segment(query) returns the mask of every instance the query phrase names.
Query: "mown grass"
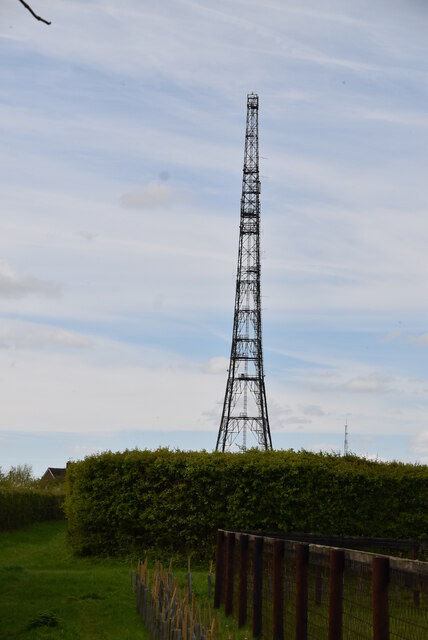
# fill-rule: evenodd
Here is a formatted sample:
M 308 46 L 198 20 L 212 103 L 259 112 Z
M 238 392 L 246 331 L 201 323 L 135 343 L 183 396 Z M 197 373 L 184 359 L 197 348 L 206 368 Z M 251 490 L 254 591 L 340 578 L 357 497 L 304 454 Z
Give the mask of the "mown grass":
M 148 640 L 148 635 L 135 611 L 135 597 L 130 588 L 129 561 L 119 559 L 75 558 L 66 543 L 66 522 L 55 522 L 32 525 L 18 531 L 0 533 L 0 640 L 18 639 L 33 640 L 37 639 L 110 640 Z
M 131 589 L 129 560 L 114 558 L 76 558 L 67 546 L 65 521 L 32 525 L 17 531 L 0 533 L 0 640 L 18 639 L 29 640 L 41 639 L 90 640 L 148 640 L 148 634 L 136 613 L 135 596 Z M 364 588 L 353 576 L 345 580 L 344 623 L 344 638 L 371 638 L 371 585 Z M 406 589 L 403 597 L 391 589 L 391 631 L 401 637 L 424 640 L 426 636 L 427 608 L 426 599 L 422 598 L 420 608 L 413 605 L 413 591 Z M 192 589 L 203 610 L 214 615 L 213 603 L 214 583 L 210 599 L 208 595 L 208 581 L 209 565 L 195 564 L 192 568 Z M 316 606 L 313 600 L 313 585 L 311 580 L 309 610 L 309 628 L 314 636 L 326 637 L 328 620 L 327 585 L 322 607 Z M 293 587 L 286 599 L 286 620 L 285 637 L 293 637 L 295 592 Z M 183 591 L 187 585 L 187 562 L 175 560 L 173 567 L 174 576 Z M 223 607 L 220 614 L 222 633 L 216 635 L 226 640 L 234 627 L 233 619 L 224 617 Z M 236 631 L 236 640 L 251 637 L 249 626 Z M 265 611 L 264 615 L 271 615 L 271 611 Z
M 86 557 L 75 557 L 67 544 L 66 521 L 35 524 L 17 531 L 0 533 L 0 640 L 18 639 L 29 640 L 72 640 L 148 640 L 148 634 L 136 612 L 135 595 L 131 589 L 129 559 Z M 209 562 L 206 566 L 199 564 L 192 566 L 192 589 L 207 618 L 215 615 L 213 606 L 214 584 L 213 579 L 211 599 L 208 595 Z M 185 561 L 175 560 L 173 567 L 174 577 L 184 592 L 188 584 L 187 565 Z M 227 638 L 226 624 L 231 631 L 235 622 L 221 613 L 222 638 Z M 243 639 L 248 632 L 248 628 L 240 630 L 236 637 Z M 152 571 L 155 562 L 150 562 Z

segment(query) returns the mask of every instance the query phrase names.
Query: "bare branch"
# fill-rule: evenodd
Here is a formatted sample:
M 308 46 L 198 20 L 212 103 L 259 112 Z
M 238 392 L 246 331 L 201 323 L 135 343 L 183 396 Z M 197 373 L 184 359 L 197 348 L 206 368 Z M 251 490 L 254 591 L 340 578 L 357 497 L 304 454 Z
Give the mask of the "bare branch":
M 21 3 L 34 17 L 36 19 L 39 21 L 41 21 L 46 24 L 49 25 L 52 23 L 48 21 L 37 15 L 27 3 L 23 0 L 19 0 Z

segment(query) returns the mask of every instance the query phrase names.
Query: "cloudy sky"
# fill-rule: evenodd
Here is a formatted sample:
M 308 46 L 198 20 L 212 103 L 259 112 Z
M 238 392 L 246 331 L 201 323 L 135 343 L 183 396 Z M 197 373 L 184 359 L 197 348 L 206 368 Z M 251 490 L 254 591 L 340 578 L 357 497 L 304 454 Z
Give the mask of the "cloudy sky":
M 247 92 L 258 92 L 262 191 L 262 310 L 266 384 L 274 448 L 341 450 L 346 419 L 351 452 L 386 459 L 428 462 L 427 388 L 428 360 L 428 188 L 427 47 L 428 7 L 424 0 L 252 0 L 61 0 L 32 0 L 32 9 L 52 23 L 50 27 L 33 19 L 17 0 L 1 0 L 0 21 L 0 467 L 29 462 L 37 473 L 95 451 L 142 447 L 214 448 L 225 388 L 232 327 Z

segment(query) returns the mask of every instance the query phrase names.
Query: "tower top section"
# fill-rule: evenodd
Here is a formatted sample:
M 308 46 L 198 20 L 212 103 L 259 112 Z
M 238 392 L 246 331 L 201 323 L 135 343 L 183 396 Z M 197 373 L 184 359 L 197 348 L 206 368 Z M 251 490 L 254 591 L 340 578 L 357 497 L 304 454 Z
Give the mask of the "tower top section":
M 259 99 L 257 94 L 253 93 L 249 93 L 248 95 L 247 93 L 247 108 L 253 108 L 258 109 Z

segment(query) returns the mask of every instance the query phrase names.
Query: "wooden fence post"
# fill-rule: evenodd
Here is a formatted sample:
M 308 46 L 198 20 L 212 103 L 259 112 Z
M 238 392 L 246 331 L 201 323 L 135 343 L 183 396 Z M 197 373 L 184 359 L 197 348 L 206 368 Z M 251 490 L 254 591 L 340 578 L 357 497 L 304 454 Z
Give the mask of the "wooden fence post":
M 226 534 L 226 549 L 225 572 L 225 612 L 226 616 L 232 615 L 233 611 L 233 598 L 234 576 L 234 557 L 235 535 L 232 531 Z
M 253 609 L 252 632 L 254 638 L 260 638 L 262 633 L 262 597 L 263 575 L 263 545 L 264 539 L 258 536 L 254 538 L 253 576 Z
M 248 534 L 241 534 L 239 541 L 240 550 L 239 561 L 239 582 L 238 605 L 238 626 L 241 627 L 246 624 L 247 618 L 247 589 L 248 567 Z
M 332 549 L 330 552 L 330 580 L 329 603 L 329 625 L 328 640 L 342 640 L 342 623 L 343 601 L 343 583 L 344 561 L 344 551 L 340 549 Z
M 224 568 L 224 531 L 219 529 L 217 532 L 216 559 L 215 585 L 214 596 L 214 607 L 219 608 L 220 606 L 224 589 L 223 590 Z
M 307 625 L 308 603 L 308 573 L 309 551 L 309 545 L 307 544 L 301 543 L 297 545 L 296 554 L 296 637 L 295 635 L 296 640 L 307 640 Z
M 389 618 L 388 595 L 389 571 L 389 557 L 374 557 L 372 563 L 372 585 L 373 607 L 373 640 L 389 640 Z
M 273 545 L 273 640 L 284 640 L 284 540 L 274 540 Z

